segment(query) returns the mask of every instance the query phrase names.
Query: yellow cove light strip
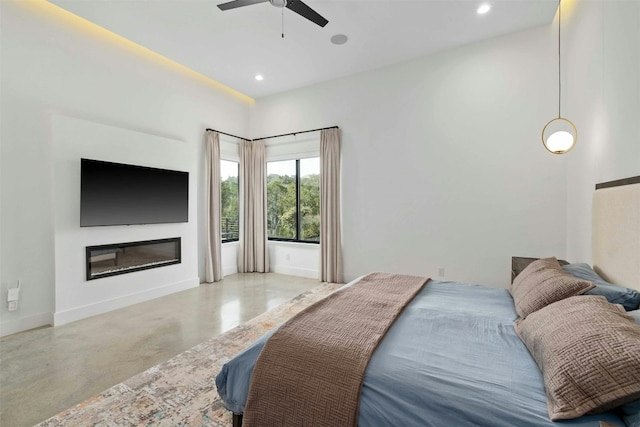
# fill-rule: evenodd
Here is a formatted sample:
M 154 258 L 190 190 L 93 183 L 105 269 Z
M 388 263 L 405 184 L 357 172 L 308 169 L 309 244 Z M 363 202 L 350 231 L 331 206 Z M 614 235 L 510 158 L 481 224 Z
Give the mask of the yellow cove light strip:
M 34 13 L 85 34 L 106 43 L 110 43 L 137 55 L 152 60 L 161 65 L 174 70 L 225 92 L 248 104 L 255 104 L 254 99 L 240 92 L 210 78 L 185 66 L 104 28 L 90 21 L 76 15 L 46 0 L 22 0 L 15 3 Z

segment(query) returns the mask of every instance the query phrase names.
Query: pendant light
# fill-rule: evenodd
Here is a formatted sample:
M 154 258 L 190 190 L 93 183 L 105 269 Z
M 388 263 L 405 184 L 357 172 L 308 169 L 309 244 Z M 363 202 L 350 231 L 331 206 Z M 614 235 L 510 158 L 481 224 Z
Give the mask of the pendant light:
M 547 150 L 554 154 L 563 154 L 568 152 L 574 147 L 577 140 L 577 130 L 574 124 L 568 119 L 561 117 L 561 24 L 561 0 L 558 0 L 558 117 L 551 120 L 544 127 L 542 133 L 542 140 L 543 144 Z

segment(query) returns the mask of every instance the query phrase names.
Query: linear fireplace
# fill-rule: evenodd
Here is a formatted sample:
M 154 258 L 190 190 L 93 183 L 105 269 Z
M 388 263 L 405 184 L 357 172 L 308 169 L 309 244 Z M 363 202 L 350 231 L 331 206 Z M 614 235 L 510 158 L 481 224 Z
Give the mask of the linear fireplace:
M 163 239 L 113 244 L 86 247 L 86 280 L 90 280 L 147 269 L 181 263 L 181 238 L 176 238 Z

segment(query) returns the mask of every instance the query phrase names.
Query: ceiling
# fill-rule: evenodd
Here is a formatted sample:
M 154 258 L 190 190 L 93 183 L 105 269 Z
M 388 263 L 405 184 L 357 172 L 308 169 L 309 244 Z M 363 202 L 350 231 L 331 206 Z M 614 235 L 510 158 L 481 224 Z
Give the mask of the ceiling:
M 249 96 L 257 98 L 377 68 L 468 43 L 551 23 L 557 8 L 557 0 L 487 0 L 493 7 L 485 16 L 475 13 L 482 0 L 303 0 L 330 22 L 323 28 L 289 10 L 277 8 L 267 2 L 225 11 L 220 10 L 215 6 L 228 0 L 48 0 L 54 4 Z M 329 40 L 336 34 L 345 34 L 349 41 L 342 45 L 333 45 Z M 264 81 L 255 81 L 255 74 L 263 74 Z M 284 18 L 284 38 L 280 37 Z

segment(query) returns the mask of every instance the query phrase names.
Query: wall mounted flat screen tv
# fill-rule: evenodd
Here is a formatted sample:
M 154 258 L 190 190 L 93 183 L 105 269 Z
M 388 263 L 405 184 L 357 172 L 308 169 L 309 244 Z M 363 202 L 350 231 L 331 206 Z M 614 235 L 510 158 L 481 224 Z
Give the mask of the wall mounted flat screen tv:
M 188 222 L 188 186 L 189 176 L 187 172 L 146 167 L 87 159 L 81 159 L 81 196 L 80 227 L 121 225 L 171 223 Z

